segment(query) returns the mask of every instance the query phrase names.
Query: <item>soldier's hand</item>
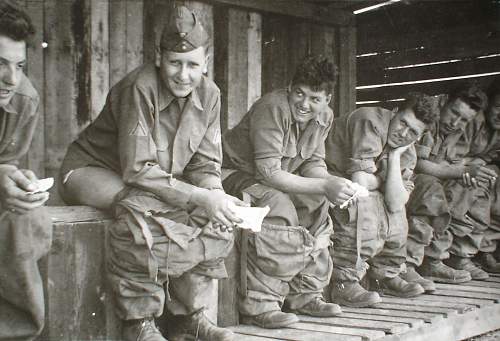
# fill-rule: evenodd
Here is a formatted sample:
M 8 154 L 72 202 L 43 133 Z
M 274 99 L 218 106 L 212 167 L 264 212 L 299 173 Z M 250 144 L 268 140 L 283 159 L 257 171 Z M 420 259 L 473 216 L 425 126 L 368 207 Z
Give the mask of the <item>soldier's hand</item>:
M 403 146 L 402 146 L 392 149 L 391 149 L 389 153 L 395 155 L 400 156 L 412 146 L 413 146 L 414 142 Z
M 2 208 L 10 211 L 13 213 L 22 215 L 34 209 L 43 205 L 49 198 L 49 193 L 45 192 L 33 194 L 29 192 L 36 191 L 37 187 L 34 183 L 37 179 L 34 173 L 28 170 L 20 170 L 13 166 L 8 167 L 3 167 L 0 171 L 0 196 Z
M 249 206 L 248 204 L 234 197 L 227 194 L 223 191 L 219 189 L 215 189 L 205 192 L 203 195 L 200 204 L 205 210 L 209 219 L 213 222 L 215 227 L 219 227 L 222 230 L 231 229 L 234 225 L 242 222 L 242 220 L 236 216 L 231 207 L 231 203 L 240 206 Z
M 495 171 L 487 167 L 476 164 L 469 164 L 465 167 L 464 176 L 468 175 L 471 179 L 476 179 L 474 182 L 476 181 L 480 181 L 488 183 L 489 183 L 491 187 L 496 181 L 497 175 Z
M 340 177 L 332 176 L 327 179 L 327 181 L 325 190 L 325 194 L 329 201 L 336 205 L 340 205 L 351 198 L 355 194 L 356 190 L 353 186 L 351 180 Z

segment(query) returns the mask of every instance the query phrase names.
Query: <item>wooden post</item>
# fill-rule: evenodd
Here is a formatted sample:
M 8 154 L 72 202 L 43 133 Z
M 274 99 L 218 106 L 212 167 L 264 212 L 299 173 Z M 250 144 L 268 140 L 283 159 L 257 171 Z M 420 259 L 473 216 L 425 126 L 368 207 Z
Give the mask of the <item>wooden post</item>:
M 90 25 L 89 29 L 90 37 L 90 87 L 91 109 L 91 115 L 90 119 L 93 120 L 97 117 L 104 105 L 109 89 L 109 10 L 108 1 L 96 0 L 85 0 L 90 2 Z
M 27 75 L 40 96 L 40 101 L 38 109 L 39 118 L 30 148 L 27 153 L 25 167 L 32 170 L 40 178 L 45 177 L 45 107 L 44 60 L 44 52 L 42 46 L 44 31 L 44 13 L 43 2 L 37 1 L 27 1 L 25 7 L 31 18 L 36 30 L 32 46 L 29 46 L 27 53 Z
M 46 151 L 45 156 L 46 176 L 57 177 L 67 146 L 74 138 L 78 132 L 78 127 L 76 118 L 77 108 L 75 98 L 79 98 L 77 85 L 78 79 L 76 69 L 84 73 L 83 66 L 79 64 L 80 42 L 77 46 L 75 37 L 81 37 L 80 30 L 82 23 L 74 22 L 82 19 L 82 10 L 77 0 L 59 1 L 44 1 L 45 20 L 43 29 L 47 44 L 44 57 L 45 91 L 45 143 Z M 57 191 L 54 191 L 49 203 L 54 204 L 62 202 L 57 195 Z
M 338 27 L 339 41 L 339 86 L 339 96 L 337 102 L 338 108 L 336 111 L 337 115 L 339 116 L 352 112 L 356 107 L 356 27 Z
M 262 20 L 260 14 L 238 9 L 224 9 L 218 8 L 218 14 L 216 18 L 216 45 L 217 67 L 215 71 L 217 83 L 221 89 L 223 98 L 222 113 L 223 129 L 230 129 L 237 125 L 250 107 L 261 95 L 262 54 L 261 49 L 261 24 Z M 237 295 L 239 274 L 239 256 L 235 247 L 225 261 L 229 278 L 219 282 L 219 312 L 218 317 L 219 325 L 224 326 L 234 325 L 238 323 Z

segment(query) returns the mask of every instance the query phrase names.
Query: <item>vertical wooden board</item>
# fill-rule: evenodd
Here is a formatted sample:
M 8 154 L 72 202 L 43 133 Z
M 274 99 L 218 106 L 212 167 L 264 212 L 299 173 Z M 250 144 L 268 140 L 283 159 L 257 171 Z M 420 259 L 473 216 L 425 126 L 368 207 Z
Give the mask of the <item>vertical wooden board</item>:
M 247 109 L 249 109 L 257 99 L 261 97 L 262 88 L 262 18 L 261 14 L 253 12 L 248 12 L 249 19 L 249 23 L 247 31 L 248 35 L 248 94 Z
M 310 42 L 311 40 L 311 28 L 309 23 L 301 21 L 295 22 L 290 19 L 287 19 L 291 21 L 289 28 L 289 44 L 287 48 L 288 63 L 289 67 L 288 74 L 288 79 L 290 82 L 293 77 L 296 68 L 299 64 L 306 56 L 310 54 L 311 50 Z
M 238 302 L 238 294 L 240 270 L 239 264 L 240 260 L 239 254 L 235 245 L 225 260 L 225 264 L 228 275 L 228 278 L 219 281 L 218 304 L 219 308 L 218 313 L 218 324 L 223 327 L 229 326 L 238 325 L 239 321 Z
M 248 33 L 247 31 L 249 22 L 247 12 L 239 9 L 229 9 L 228 16 L 228 38 L 227 83 L 228 88 L 227 95 L 227 128 L 231 129 L 238 123 L 246 112 L 248 103 L 248 83 L 247 81 L 249 73 L 248 66 Z
M 228 126 L 228 118 L 229 114 L 227 108 L 229 86 L 228 83 L 228 73 L 229 71 L 228 66 L 229 50 L 228 46 L 229 38 L 228 22 L 229 18 L 229 11 L 228 7 L 216 6 L 214 9 L 214 57 L 213 55 L 214 63 L 214 80 L 221 92 L 221 128 L 224 132 Z
M 109 7 L 107 1 L 97 0 L 86 0 L 90 2 L 90 14 L 91 56 L 90 85 L 91 107 L 92 112 L 91 119 L 93 120 L 97 117 L 105 103 L 106 96 L 109 90 L 109 23 L 108 19 L 109 15 Z
M 169 17 L 169 14 L 172 8 L 173 4 L 171 0 L 148 0 L 144 2 L 143 14 L 144 13 L 143 55 L 144 62 L 153 62 L 155 58 L 155 50 L 158 46 L 162 30 Z
M 27 54 L 27 75 L 30 80 L 39 94 L 40 100 L 38 111 L 39 118 L 31 144 L 26 156 L 25 167 L 34 171 L 39 178 L 45 177 L 45 131 L 44 127 L 45 121 L 45 99 L 44 95 L 45 91 L 44 82 L 44 52 L 42 46 L 44 31 L 44 10 L 42 1 L 31 1 L 26 1 L 26 11 L 32 20 L 36 30 L 35 36 L 33 38 L 31 46 L 28 47 Z
M 123 57 L 127 55 L 127 5 L 128 1 L 110 1 L 109 6 L 109 79 L 110 87 L 117 83 L 120 80 L 127 74 L 127 59 Z
M 144 17 L 143 12 L 143 0 L 128 0 L 126 1 L 111 1 L 109 4 L 109 77 L 110 88 L 120 80 L 129 72 L 142 64 L 143 58 L 143 21 Z
M 76 66 L 78 59 L 75 53 L 75 42 L 74 35 L 78 23 L 74 20 L 82 20 L 82 14 L 76 0 L 66 1 L 47 0 L 44 2 L 45 20 L 44 30 L 47 44 L 44 61 L 45 71 L 45 137 L 46 153 L 45 157 L 46 167 L 46 176 L 57 177 L 59 168 L 64 157 L 67 146 L 75 137 L 78 131 L 76 119 L 76 100 L 77 96 L 76 75 Z M 54 190 L 48 204 L 56 204 L 62 202 Z
M 211 41 L 208 52 L 210 56 L 210 59 L 207 68 L 207 74 L 209 78 L 213 79 L 214 73 L 214 22 L 213 5 L 197 1 L 187 0 L 183 2 L 188 8 L 194 12 L 209 36 Z
M 338 65 L 338 50 L 336 46 L 335 32 L 335 28 L 330 26 L 311 24 L 311 40 L 310 44 L 311 48 L 311 53 L 316 55 L 321 54 L 329 58 L 336 65 Z M 337 115 L 336 109 L 335 105 L 338 99 L 338 77 L 337 77 L 332 99 L 330 103 L 330 107 L 334 110 L 334 114 Z
M 127 47 L 126 51 L 127 73 L 140 66 L 143 62 L 143 32 L 144 26 L 143 17 L 143 11 L 144 5 L 143 0 L 130 0 L 126 2 L 127 6 L 126 10 L 127 16 Z
M 95 222 L 74 224 L 66 223 L 54 225 L 54 234 L 53 245 L 47 261 L 48 282 L 47 311 L 48 322 L 46 334 L 50 340 L 85 340 L 102 339 L 106 337 L 106 323 L 104 307 L 100 300 L 102 293 L 103 283 L 102 270 L 103 266 L 104 234 L 103 224 Z
M 290 51 L 288 49 L 289 36 L 288 23 L 285 17 L 267 14 L 263 16 L 262 29 L 262 92 L 266 93 L 276 89 L 286 87 L 289 81 L 288 76 L 288 63 L 287 56 Z
M 337 102 L 337 108 L 336 112 L 338 116 L 344 115 L 352 111 L 356 108 L 356 28 L 348 26 L 349 27 L 341 27 L 338 29 L 339 53 L 339 94 Z

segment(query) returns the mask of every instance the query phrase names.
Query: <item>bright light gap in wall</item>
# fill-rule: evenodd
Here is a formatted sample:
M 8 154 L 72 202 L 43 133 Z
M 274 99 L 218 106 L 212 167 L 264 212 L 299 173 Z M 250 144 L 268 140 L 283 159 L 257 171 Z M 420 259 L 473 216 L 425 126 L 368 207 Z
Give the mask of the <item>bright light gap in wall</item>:
M 402 0 L 391 0 L 384 2 L 374 5 L 366 7 L 353 11 L 353 12 L 355 15 L 363 13 L 377 9 L 381 7 L 390 5 L 394 3 L 400 2 Z
M 439 82 L 454 80 L 485 77 L 496 75 L 500 75 L 500 71 L 496 71 L 498 72 L 494 72 L 475 74 L 449 77 L 429 79 L 420 80 L 412 81 L 399 82 L 383 84 L 378 84 L 362 86 L 357 86 L 356 89 L 359 90 L 368 89 L 372 89 L 386 87 L 390 87 L 403 85 L 420 84 L 428 83 Z
M 356 105 L 358 105 L 375 104 L 384 102 L 384 101 L 378 100 L 373 100 L 369 101 L 358 101 L 357 100 Z M 386 100 L 385 102 L 400 102 L 406 100 L 403 98 L 398 98 L 394 99 Z
M 356 58 L 359 58 L 370 57 L 385 54 L 393 54 L 399 52 L 405 52 L 417 50 L 424 50 L 425 48 L 424 46 L 421 46 L 412 48 L 409 49 L 405 49 L 400 51 L 396 50 L 392 50 L 379 52 L 374 52 L 357 55 L 356 54 Z

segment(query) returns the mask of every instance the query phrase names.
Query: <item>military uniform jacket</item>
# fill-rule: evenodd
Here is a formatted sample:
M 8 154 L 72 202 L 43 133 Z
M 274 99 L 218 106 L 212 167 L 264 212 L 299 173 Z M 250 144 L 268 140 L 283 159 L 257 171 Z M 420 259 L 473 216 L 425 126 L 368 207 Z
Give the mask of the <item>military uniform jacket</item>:
M 203 76 L 200 84 L 186 99 L 185 104 L 180 104 L 179 111 L 175 123 L 170 122 L 170 115 L 177 100 L 166 87 L 160 76 L 159 71 L 153 64 L 146 64 L 131 73 L 113 87 L 99 116 L 79 137 L 72 146 L 71 153 L 77 153 L 79 161 L 73 168 L 91 165 L 104 167 L 121 174 L 126 184 L 154 194 L 166 203 L 186 208 L 193 187 L 188 184 L 206 188 L 222 188 L 220 177 L 220 166 L 222 157 L 220 127 L 220 91 L 212 81 Z
M 304 173 L 309 169 L 317 167 L 326 168 L 324 161 L 325 153 L 324 142 L 333 122 L 333 112 L 328 108 L 310 121 L 304 131 L 300 131 L 298 125 L 293 119 L 289 104 L 286 89 L 280 89 L 267 94 L 256 102 L 238 125 L 224 135 L 224 158 L 225 166 L 255 175 L 256 180 L 261 180 L 271 177 L 279 170 L 300 174 Z
M 0 164 L 17 164 L 18 160 L 28 151 L 36 126 L 38 118 L 37 109 L 39 102 L 39 98 L 38 94 L 27 78 L 23 73 L 20 85 L 10 102 L 7 106 L 0 110 Z

